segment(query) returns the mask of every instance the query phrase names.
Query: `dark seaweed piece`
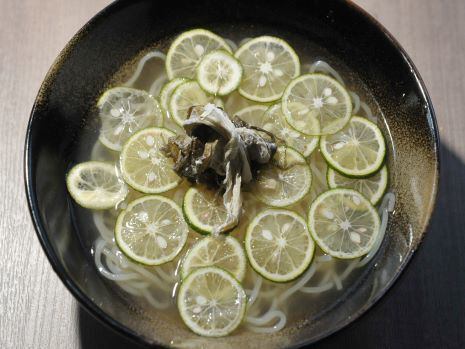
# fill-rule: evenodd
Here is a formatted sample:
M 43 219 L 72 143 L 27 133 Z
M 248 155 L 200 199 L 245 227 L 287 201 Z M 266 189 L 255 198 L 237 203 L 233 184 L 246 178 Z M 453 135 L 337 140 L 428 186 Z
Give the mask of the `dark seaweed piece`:
M 211 103 L 204 106 L 195 106 L 190 108 L 188 117 L 183 126 L 187 135 L 172 137 L 164 149 L 166 155 L 172 158 L 175 162 L 174 169 L 177 173 L 193 182 L 206 184 L 210 186 L 217 185 L 224 191 L 223 202 L 228 213 L 227 221 L 216 229 L 216 233 L 229 230 L 238 224 L 242 207 L 241 185 L 251 182 L 254 178 L 260 167 L 267 164 L 272 160 L 277 148 L 275 137 L 267 131 L 249 125 L 237 117 L 230 118 L 225 111 Z

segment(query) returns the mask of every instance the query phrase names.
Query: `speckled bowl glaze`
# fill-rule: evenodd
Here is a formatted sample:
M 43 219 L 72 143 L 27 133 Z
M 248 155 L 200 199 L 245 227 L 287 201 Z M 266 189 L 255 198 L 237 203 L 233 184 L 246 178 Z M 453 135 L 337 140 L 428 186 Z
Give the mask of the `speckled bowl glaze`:
M 230 0 L 212 3 L 205 0 L 192 1 L 158 2 L 147 0 L 125 0 L 115 2 L 98 14 L 77 33 L 55 61 L 39 91 L 31 116 L 26 137 L 25 160 L 25 177 L 28 202 L 38 237 L 56 273 L 85 309 L 111 327 L 140 343 L 169 346 L 174 336 L 184 336 L 187 342 L 208 347 L 296 347 L 319 340 L 353 321 L 370 308 L 389 288 L 405 267 L 422 240 L 434 207 L 439 177 L 438 133 L 432 105 L 420 76 L 405 52 L 387 31 L 370 16 L 351 2 L 314 0 L 290 2 L 282 1 L 239 2 Z M 329 56 L 351 82 L 351 76 L 362 84 L 372 97 L 374 110 L 384 115 L 383 133 L 391 142 L 388 158 L 390 173 L 390 188 L 396 194 L 397 202 L 388 226 L 387 235 L 377 255 L 354 284 L 346 290 L 338 302 L 316 316 L 273 335 L 238 334 L 225 338 L 213 340 L 196 337 L 184 328 L 179 329 L 157 318 L 148 318 L 135 311 L 98 275 L 90 255 L 88 243 L 82 237 L 75 220 L 74 206 L 69 199 L 65 183 L 65 174 L 71 163 L 76 160 L 77 145 L 83 132 L 97 136 L 98 130 L 89 119 L 89 113 L 102 90 L 112 81 L 125 63 L 132 60 L 145 50 L 188 28 L 202 27 L 231 33 L 244 30 L 250 35 L 269 34 L 279 35 L 308 50 L 318 46 L 323 57 Z

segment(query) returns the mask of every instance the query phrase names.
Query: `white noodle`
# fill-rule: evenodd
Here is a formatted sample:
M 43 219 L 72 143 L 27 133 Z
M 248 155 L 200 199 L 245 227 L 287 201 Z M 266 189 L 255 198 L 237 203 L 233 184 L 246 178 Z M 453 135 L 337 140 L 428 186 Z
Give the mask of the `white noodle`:
M 342 282 L 338 274 L 332 271 L 331 276 L 333 280 L 337 290 L 342 290 L 343 286 L 342 287 Z
M 315 62 L 310 66 L 310 72 L 312 73 L 319 72 L 326 73 L 330 75 L 340 82 L 340 84 L 345 85 L 344 81 L 343 80 L 337 71 L 331 67 L 328 63 L 327 63 L 323 61 L 319 60 Z
M 143 267 L 129 261 L 114 247 L 109 249 L 108 244 L 103 238 L 99 238 L 95 243 L 94 256 L 96 266 L 101 275 L 117 283 L 121 289 L 134 296 L 142 297 L 156 309 L 166 309 L 171 304 L 170 301 L 161 301 L 155 298 L 148 288 L 153 287 L 162 289 L 167 292 L 172 288 L 170 284 L 150 272 Z M 105 257 L 105 265 L 102 258 Z
M 330 282 L 331 283 L 327 283 L 320 286 L 303 286 L 299 291 L 303 293 L 313 294 L 314 293 L 322 293 L 327 291 L 331 289 L 334 285 L 334 283 Z
M 145 288 L 142 292 L 143 295 L 146 300 L 157 309 L 165 309 L 169 307 L 171 303 L 169 301 L 163 302 L 158 300 L 154 298 L 150 292 L 146 289 Z
M 319 256 L 315 258 L 317 262 L 329 262 L 333 260 L 332 256 L 324 254 L 324 255 Z
M 105 214 L 104 211 L 100 210 L 98 211 L 94 211 L 92 214 L 93 219 L 95 227 L 96 227 L 99 233 L 105 240 L 106 241 L 110 243 L 114 241 L 114 232 L 110 229 L 107 226 L 104 221 L 103 215 Z
M 158 58 L 164 60 L 166 60 L 166 55 L 160 51 L 156 50 L 148 53 L 140 59 L 135 71 L 131 77 L 122 85 L 127 86 L 131 86 L 136 82 L 140 75 L 146 62 L 151 59 L 154 58 Z
M 167 273 L 161 266 L 159 268 L 155 268 L 155 271 L 161 279 L 162 279 L 166 282 L 171 283 L 173 283 L 177 281 L 177 279 L 175 275 L 175 270 L 174 272 L 173 270 L 171 274 Z
M 252 331 L 258 333 L 272 333 L 280 331 L 285 325 L 287 321 L 287 317 L 282 311 L 278 310 L 269 310 L 267 313 L 260 317 L 246 317 L 246 323 L 248 324 L 248 328 Z M 262 326 L 267 324 L 276 318 L 278 321 L 275 325 L 268 327 L 256 327 L 258 326 Z M 250 326 L 255 325 L 257 326 Z
M 344 281 L 357 266 L 358 266 L 359 260 L 354 260 L 353 262 L 352 260 L 340 276 L 341 281 Z
M 240 47 L 249 41 L 253 39 L 249 37 L 247 37 L 245 38 L 240 41 L 238 46 Z
M 389 212 L 392 212 L 394 210 L 395 202 L 395 195 L 392 193 L 387 193 L 383 198 L 382 202 L 379 209 L 379 213 L 381 217 L 380 229 L 379 233 L 372 249 L 357 265 L 358 268 L 366 265 L 375 256 L 379 249 L 383 241 L 386 232 L 389 215 Z
M 250 307 L 252 306 L 257 298 L 261 288 L 263 280 L 261 276 L 255 276 L 255 280 L 254 285 L 252 290 L 246 290 L 246 292 L 248 295 L 248 299 L 247 306 Z
M 167 282 L 161 278 L 154 274 L 150 272 L 142 266 L 136 264 L 127 260 L 127 258 L 114 246 L 112 250 L 103 245 L 102 252 L 107 258 L 106 262 L 108 267 L 112 266 L 112 271 L 114 274 L 119 273 L 124 276 L 125 275 L 134 275 L 138 278 L 146 279 L 149 284 L 154 285 L 167 291 L 171 289 L 170 282 L 172 283 L 175 281 L 172 279 Z M 136 273 L 130 273 L 123 269 L 129 269 Z M 160 268 L 156 268 L 155 270 L 160 270 Z
M 319 283 L 315 286 L 308 285 L 317 271 L 321 270 L 322 264 L 334 263 L 335 259 L 328 255 L 317 256 L 309 268 L 292 286 L 287 289 L 273 285 L 265 284 L 263 278 L 255 274 L 252 289 L 245 289 L 248 299 L 248 312 L 245 321 L 247 326 L 251 331 L 259 333 L 273 333 L 279 331 L 286 325 L 287 317 L 284 311 L 276 308 L 298 291 L 307 294 L 316 294 L 330 291 L 334 286 L 338 290 L 343 289 L 343 282 L 352 272 L 356 268 L 364 266 L 375 256 L 381 245 L 385 235 L 389 214 L 394 209 L 395 197 L 393 193 L 386 193 L 378 210 L 381 217 L 380 231 L 371 251 L 363 259 L 351 261 L 339 276 L 334 270 L 335 266 L 331 264 Z M 127 259 L 116 246 L 113 233 L 105 223 L 103 214 L 93 213 L 94 222 L 102 237 L 95 241 L 94 257 L 96 266 L 98 270 L 104 277 L 117 283 L 121 289 L 134 296 L 142 297 L 156 309 L 165 309 L 174 303 L 170 293 L 175 294 L 178 279 L 176 270 L 165 270 L 161 266 L 153 268 L 153 272 Z M 161 51 L 153 51 L 146 54 L 139 62 L 133 75 L 126 81 L 125 86 L 132 86 L 140 76 L 147 61 L 152 58 L 167 59 Z M 312 73 L 319 72 L 331 75 L 343 85 L 345 84 L 339 73 L 327 63 L 320 60 L 304 68 Z M 353 104 L 353 114 L 363 112 L 367 118 L 376 122 L 376 118 L 367 104 L 361 100 L 357 93 L 349 91 Z M 312 161 L 310 166 L 315 177 L 320 183 L 315 185 L 321 186 L 326 190 L 326 176 L 323 170 Z M 166 80 L 166 75 L 161 75 L 152 83 L 149 93 L 155 97 Z M 160 300 L 155 298 L 151 288 L 167 291 L 169 295 L 168 300 Z M 268 310 L 260 316 L 251 316 L 260 312 L 264 304 L 269 304 Z M 229 39 L 225 39 L 235 52 L 237 45 Z M 241 46 L 252 38 L 245 38 L 238 44 Z M 249 210 L 248 215 L 251 217 L 255 216 Z
M 115 281 L 132 280 L 137 279 L 138 275 L 134 273 L 118 274 L 114 274 L 110 271 L 104 265 L 102 261 L 102 253 L 106 243 L 103 239 L 99 239 L 95 245 L 95 253 L 94 257 L 97 268 L 102 275 L 111 280 Z
M 141 290 L 135 289 L 132 287 L 127 283 L 123 283 L 117 282 L 120 288 L 132 295 L 138 297 L 142 297 L 143 295 Z
M 152 84 L 149 90 L 149 94 L 154 97 L 158 97 L 161 90 L 163 86 L 168 80 L 168 78 L 166 74 L 164 73 L 162 73 Z
M 353 104 L 353 109 L 352 114 L 356 114 L 362 109 L 367 119 L 376 123 L 378 118 L 372 113 L 371 109 L 365 102 L 361 101 L 359 95 L 352 91 L 349 91 Z M 343 85 L 345 85 L 344 81 L 337 71 L 324 61 L 318 60 L 311 65 L 309 69 L 311 73 L 319 72 L 329 74 L 337 80 Z
M 386 193 L 383 200 L 386 200 L 387 202 L 387 208 L 388 212 L 392 212 L 394 211 L 396 198 L 394 193 L 389 192 L 387 193 Z
M 225 40 L 232 50 L 234 52 L 236 51 L 238 47 L 236 43 L 232 40 L 227 38 L 223 39 Z
M 377 117 L 373 115 L 373 114 L 370 107 L 364 102 L 360 102 L 360 108 L 364 111 L 366 118 L 373 122 L 377 123 Z
M 311 161 L 310 165 L 312 173 L 318 180 L 321 184 L 326 184 L 326 177 L 325 175 L 321 173 L 320 169 L 312 162 Z
M 356 92 L 351 91 L 348 93 L 352 96 L 351 97 L 353 104 L 352 114 L 357 114 L 360 108 L 360 98 Z
M 317 263 L 311 265 L 311 266 L 305 273 L 293 286 L 288 289 L 278 298 L 278 302 L 280 303 L 288 298 L 293 294 L 298 291 L 303 286 L 312 278 L 316 271 L 316 267 Z
M 160 278 L 156 275 L 148 271 L 142 267 L 134 264 L 130 265 L 130 269 L 132 269 L 136 271 L 140 274 L 140 276 L 149 280 L 151 284 L 152 284 L 162 289 L 167 291 L 171 290 L 171 285 L 164 280 Z M 159 268 L 155 268 L 156 271 Z M 169 282 L 173 283 L 173 280 Z

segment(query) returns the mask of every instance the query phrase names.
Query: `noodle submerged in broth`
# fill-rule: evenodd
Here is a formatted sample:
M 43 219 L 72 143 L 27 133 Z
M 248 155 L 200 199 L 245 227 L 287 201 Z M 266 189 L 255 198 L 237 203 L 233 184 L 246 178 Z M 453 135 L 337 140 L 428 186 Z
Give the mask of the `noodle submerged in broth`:
M 114 170 L 103 173 L 90 165 L 87 172 L 68 182 L 68 190 L 81 206 L 86 207 L 86 200 L 102 193 L 103 184 L 107 193 L 128 193 L 122 202 L 107 209 L 92 211 L 93 222 L 99 234 L 94 243 L 92 251 L 96 267 L 100 274 L 145 307 L 172 313 L 193 331 L 203 336 L 224 336 L 240 327 L 245 331 L 267 334 L 277 332 L 309 315 L 295 308 L 295 303 L 307 299 L 333 302 L 374 257 L 384 241 L 390 212 L 394 211 L 395 197 L 384 182 L 375 183 L 384 193 L 369 224 L 364 213 L 357 219 L 357 210 L 363 209 L 360 200 L 369 193 L 350 194 L 352 189 L 329 188 L 327 180 L 328 162 L 353 155 L 357 169 L 365 167 L 360 161 L 370 162 L 371 149 L 359 148 L 360 144 L 368 144 L 377 151 L 380 141 L 364 137 L 381 122 L 380 118 L 356 91 L 348 90 L 342 75 L 324 60 L 300 60 L 290 45 L 278 38 L 266 36 L 233 41 L 201 29 L 181 34 L 166 53 L 156 50 L 148 52 L 133 65 L 133 75 L 116 85 L 139 91 L 105 109 L 112 121 L 113 132 L 123 132 L 131 137 L 123 143 L 121 154 L 96 142 L 90 160 L 112 163 Z M 240 80 L 234 92 L 221 97 L 190 88 L 178 88 L 185 83 L 198 78 L 195 68 L 207 53 L 210 61 L 203 63 L 201 82 L 210 88 Z M 152 123 L 141 131 L 128 128 L 146 108 L 146 100 L 161 110 L 163 120 Z M 293 135 L 310 143 L 316 138 L 326 139 L 326 157 L 313 142 L 304 156 L 290 146 Z M 365 130 L 347 132 L 350 123 L 337 126 L 347 112 L 370 121 Z M 136 262 L 128 256 L 156 256 L 158 252 L 170 258 L 162 264 L 150 266 Z M 124 245 L 114 235 L 115 226 L 122 223 L 121 212 L 125 212 L 125 219 L 138 234 L 134 235 L 124 227 L 122 234 L 128 243 Z M 245 264 L 239 279 L 224 274 L 217 266 L 228 269 L 228 261 Z M 182 241 L 183 223 L 190 228 L 181 252 L 169 254 L 171 240 Z M 320 197 L 330 190 L 341 194 L 340 211 Z M 180 109 L 191 106 L 181 122 L 172 115 L 173 106 Z M 216 293 L 209 289 L 211 280 L 220 280 L 224 292 Z M 180 271 L 188 255 L 193 264 L 185 276 Z M 267 131 L 275 121 L 282 131 L 279 135 Z M 300 78 L 303 83 L 296 91 L 286 86 Z M 230 67 L 241 66 L 241 77 L 231 75 Z M 131 181 L 124 181 L 127 162 L 131 165 Z M 361 257 L 354 252 L 355 245 L 368 249 Z M 225 232 L 236 239 L 230 245 L 223 241 Z M 158 133 L 166 135 L 165 143 L 156 145 Z M 229 304 L 233 298 L 235 305 L 225 310 L 217 304 Z M 307 75 L 316 81 L 314 86 L 305 85 Z M 325 129 L 340 137 L 332 142 L 334 136 L 320 133 Z M 281 110 L 275 108 L 282 102 L 282 118 L 273 119 Z M 141 203 L 137 210 L 131 211 L 135 199 Z M 322 204 L 310 212 L 318 197 Z M 206 233 L 213 243 L 202 242 Z M 302 120 L 311 126 L 296 127 Z M 309 224 L 314 218 L 324 225 Z M 220 319 L 218 323 L 211 324 L 212 316 Z M 150 212 L 159 212 L 156 220 Z M 185 299 L 178 299 L 180 290 Z M 241 112 L 248 120 L 240 119 Z

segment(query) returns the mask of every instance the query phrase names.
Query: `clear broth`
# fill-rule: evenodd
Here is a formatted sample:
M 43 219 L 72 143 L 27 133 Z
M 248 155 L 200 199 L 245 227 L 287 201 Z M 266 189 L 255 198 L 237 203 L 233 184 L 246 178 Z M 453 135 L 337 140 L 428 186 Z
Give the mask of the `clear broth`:
M 333 259 L 327 262 L 322 261 L 324 254 L 317 248 L 312 264 L 318 263 L 319 268 L 306 286 L 320 286 L 332 283 L 332 287 L 324 292 L 311 294 L 296 292 L 278 307 L 287 315 L 286 327 L 275 335 L 289 334 L 303 325 L 317 321 L 322 314 L 329 311 L 346 298 L 351 289 L 358 286 L 363 280 L 364 267 L 347 272 L 355 262 Z M 359 78 L 342 62 L 334 57 L 325 49 L 314 44 L 304 37 L 270 28 L 250 26 L 227 28 L 218 26 L 214 32 L 237 43 L 245 38 L 266 34 L 276 35 L 288 41 L 298 54 L 301 62 L 301 73 L 309 71 L 310 65 L 319 60 L 329 63 L 342 77 L 348 90 L 355 92 L 366 105 L 370 108 L 385 136 L 389 134 L 383 115 L 372 95 Z M 169 328 L 176 329 L 176 333 L 172 332 L 163 339 L 169 339 L 172 345 L 181 346 L 191 342 L 192 347 L 199 346 L 218 345 L 220 340 L 210 342 L 190 332 L 179 317 L 174 296 L 176 289 L 168 291 L 155 288 L 151 289 L 155 298 L 168 299 L 169 305 L 166 309 L 156 309 L 142 297 L 132 296 L 122 289 L 117 282 L 107 281 L 108 287 L 118 294 L 131 310 L 136 312 L 148 320 L 152 319 L 155 327 L 161 322 L 166 323 Z M 76 205 L 74 207 L 76 229 L 79 233 L 83 245 L 93 261 L 96 241 L 103 236 L 110 240 L 117 214 L 116 210 L 91 212 Z M 99 127 L 94 109 L 87 118 L 88 122 L 83 128 L 74 162 L 97 160 L 118 163 L 118 154 L 106 148 L 97 141 Z M 140 78 L 130 86 L 156 94 L 164 81 L 164 61 L 158 58 L 147 60 Z M 169 38 L 139 53 L 119 70 L 108 83 L 107 87 L 118 86 L 129 80 L 136 70 L 141 59 L 150 51 L 159 50 L 166 52 L 173 38 Z M 239 227 L 231 234 L 242 241 L 245 229 L 253 216 L 266 206 L 247 194 L 244 202 L 246 214 L 242 217 Z M 314 173 L 311 193 L 291 208 L 306 217 L 311 200 L 325 187 Z M 193 231 L 189 231 L 190 237 L 185 247 L 175 260 L 162 266 L 145 269 L 153 273 L 153 268 L 161 268 L 168 274 L 175 272 L 181 259 L 192 244 L 203 236 Z M 233 339 L 221 339 L 222 345 L 235 343 L 238 338 L 250 338 L 258 336 L 269 341 L 270 335 L 253 333 L 245 323 L 229 336 Z M 290 283 L 280 284 L 263 280 L 261 293 L 281 294 L 298 282 L 299 279 Z M 265 313 L 270 307 L 271 298 L 259 300 L 248 309 L 248 315 L 257 316 Z M 190 185 L 185 181 L 179 187 L 163 194 L 181 205 L 183 194 Z M 232 113 L 251 103 L 236 95 L 237 102 L 228 104 L 225 100 L 226 111 Z M 244 284 L 244 289 L 252 289 L 257 275 L 249 265 Z M 323 163 L 317 148 L 310 157 L 313 162 Z M 179 127 L 170 121 L 163 126 L 179 132 Z M 131 190 L 130 200 L 144 195 Z M 335 274 L 340 276 L 346 274 L 340 285 L 335 279 Z M 393 143 L 386 137 L 390 155 Z M 274 341 L 273 345 L 284 345 L 286 340 Z M 325 166 L 320 166 L 321 173 L 325 174 Z

